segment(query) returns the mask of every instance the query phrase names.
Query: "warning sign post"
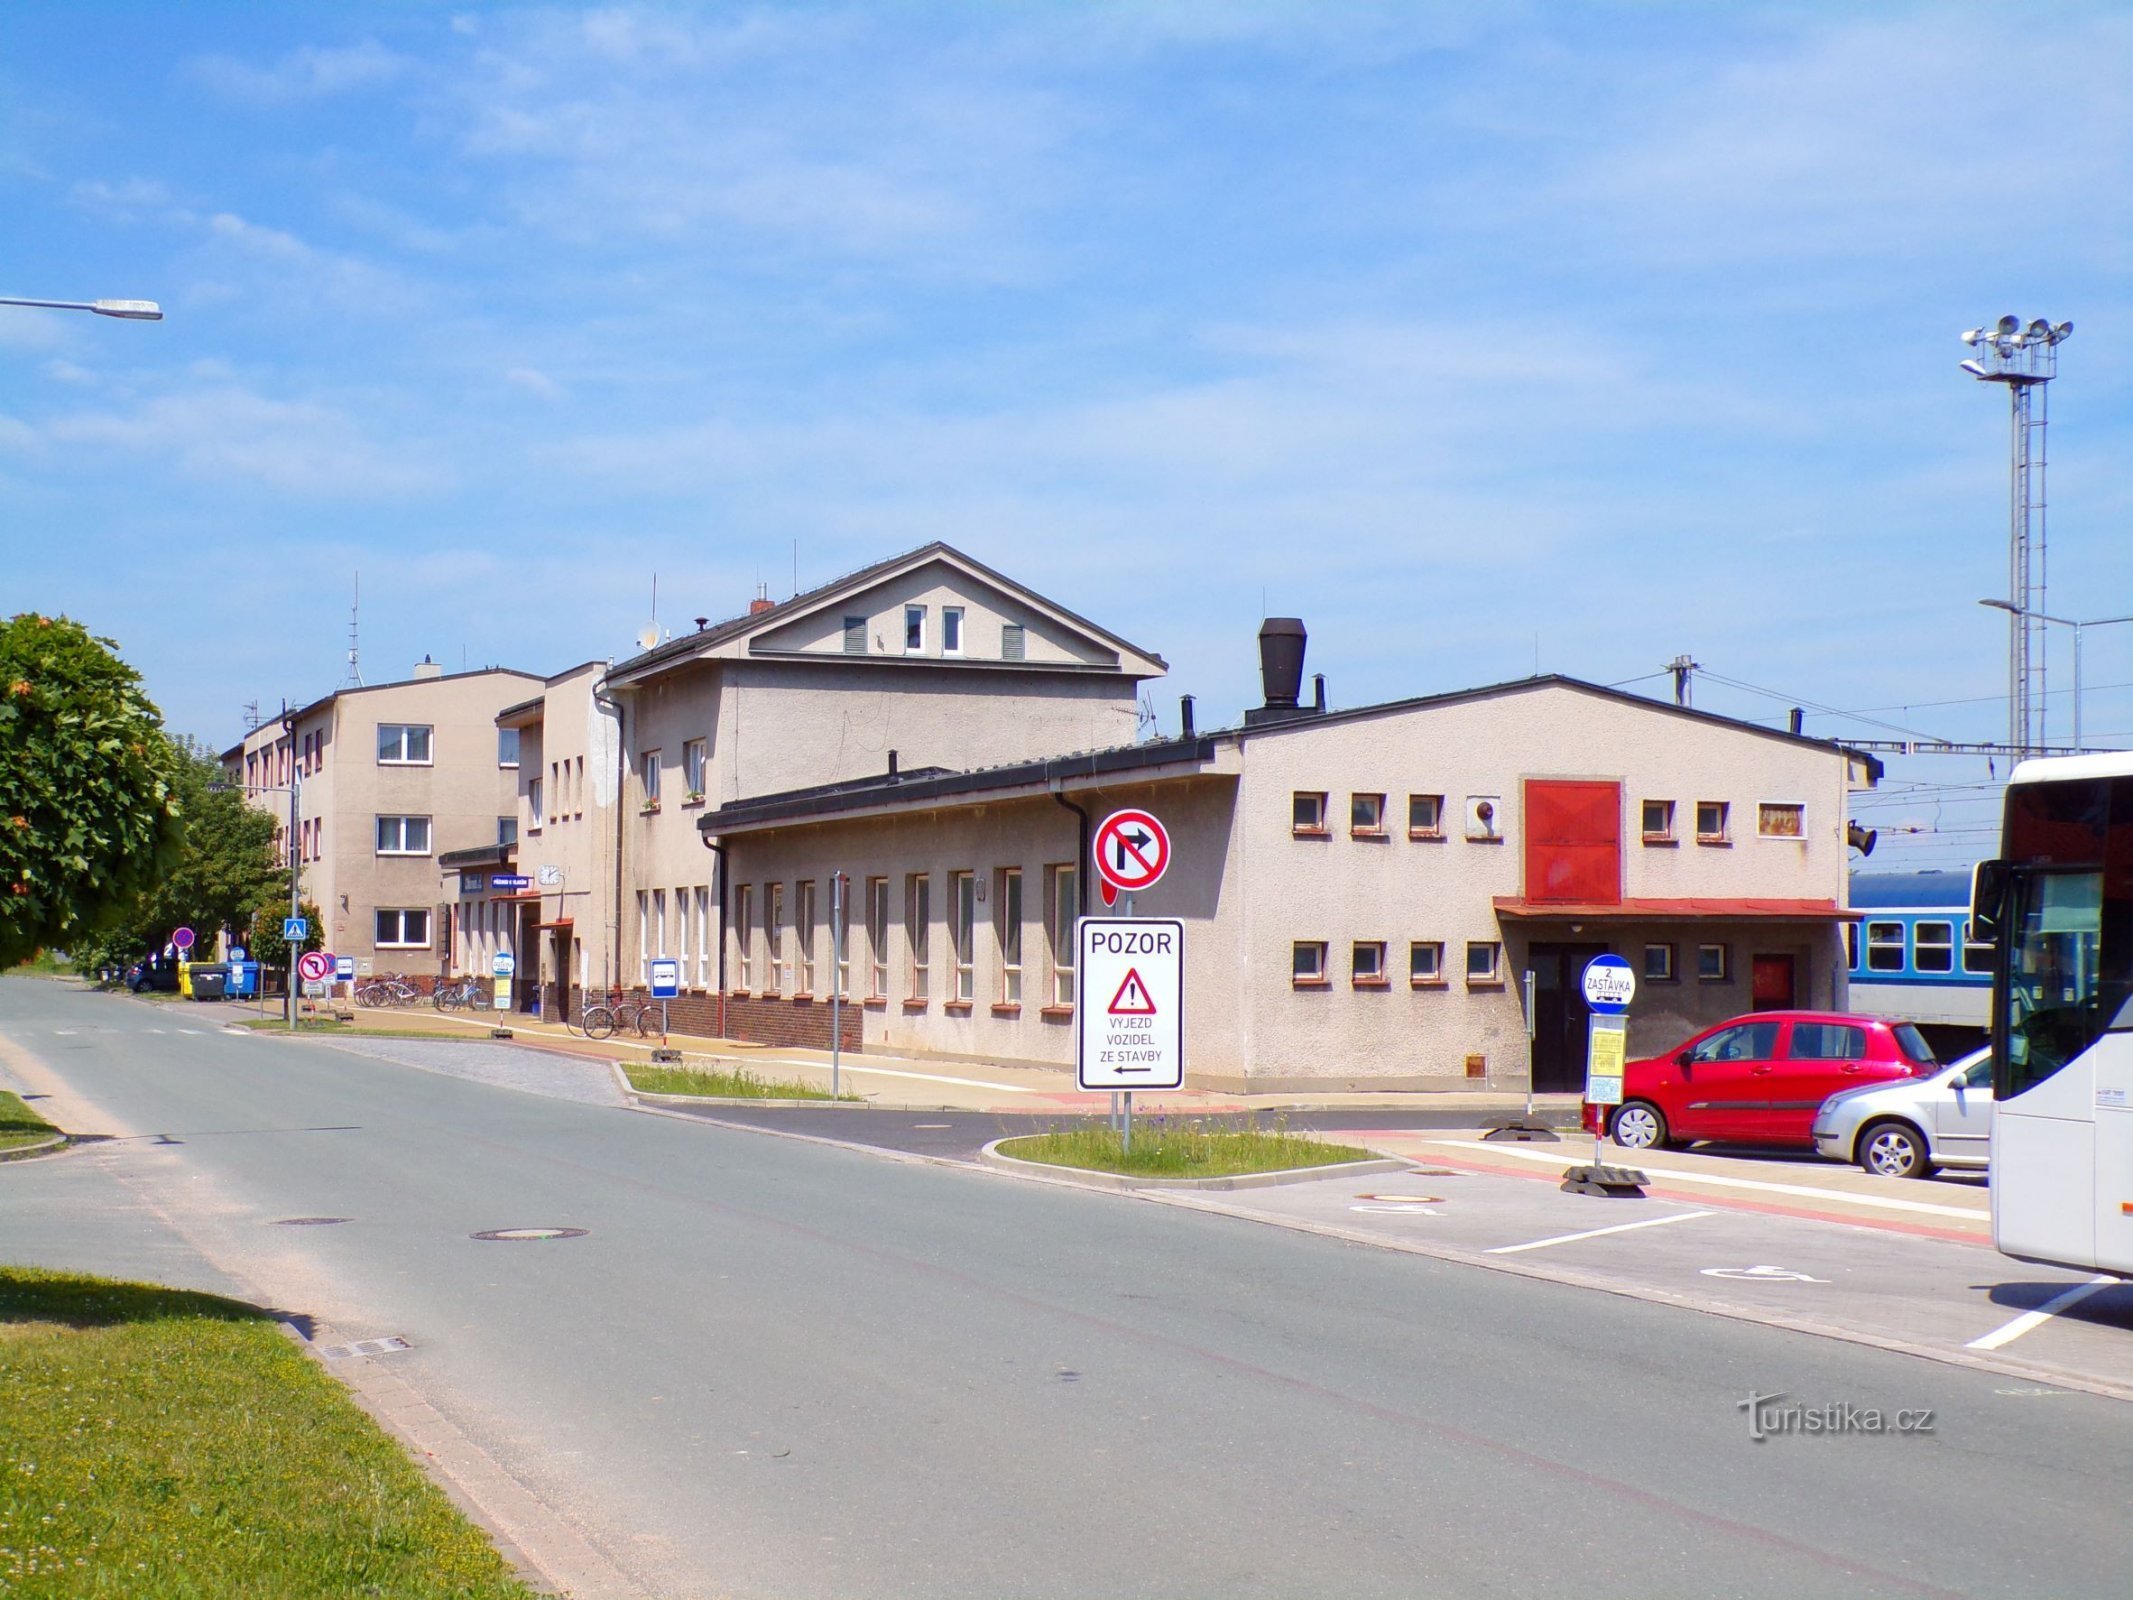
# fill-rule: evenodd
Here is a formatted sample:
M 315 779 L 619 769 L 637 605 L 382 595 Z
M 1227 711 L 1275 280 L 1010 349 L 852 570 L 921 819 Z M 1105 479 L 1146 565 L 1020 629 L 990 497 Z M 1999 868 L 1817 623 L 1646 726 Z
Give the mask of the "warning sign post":
M 1085 918 L 1079 922 L 1077 984 L 1077 1080 L 1082 1090 L 1119 1091 L 1174 1089 L 1183 1087 L 1182 1014 L 1183 923 L 1175 919 Z

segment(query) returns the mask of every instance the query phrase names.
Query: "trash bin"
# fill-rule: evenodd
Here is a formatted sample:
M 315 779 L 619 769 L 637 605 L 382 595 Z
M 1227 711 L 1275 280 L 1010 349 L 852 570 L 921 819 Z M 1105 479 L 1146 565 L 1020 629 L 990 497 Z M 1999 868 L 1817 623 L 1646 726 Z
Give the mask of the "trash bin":
M 226 963 L 193 963 L 190 967 L 190 986 L 191 998 L 198 1001 L 219 1001 L 225 998 L 230 977 L 230 965 Z
M 247 960 L 230 964 L 230 976 L 226 991 L 228 998 L 254 999 L 259 993 L 259 962 Z

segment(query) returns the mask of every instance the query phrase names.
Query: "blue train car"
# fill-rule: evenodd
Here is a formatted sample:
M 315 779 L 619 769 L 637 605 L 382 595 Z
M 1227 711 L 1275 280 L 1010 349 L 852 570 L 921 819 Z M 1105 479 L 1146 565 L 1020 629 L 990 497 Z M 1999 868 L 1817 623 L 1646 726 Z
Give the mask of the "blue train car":
M 1856 1011 L 1900 1017 L 1923 1025 L 1983 1031 L 1987 1026 L 1992 976 L 1993 946 L 1972 940 L 1969 918 L 1970 874 L 1967 870 L 1855 872 L 1850 881 L 1850 905 L 1864 917 L 1847 927 L 1850 1007 Z

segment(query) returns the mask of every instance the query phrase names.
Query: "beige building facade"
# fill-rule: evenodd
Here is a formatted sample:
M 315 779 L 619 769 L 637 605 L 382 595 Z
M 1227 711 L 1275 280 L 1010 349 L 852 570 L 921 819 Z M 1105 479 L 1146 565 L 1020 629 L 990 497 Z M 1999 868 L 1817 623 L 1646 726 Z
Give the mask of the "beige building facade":
M 409 680 L 344 689 L 255 728 L 220 758 L 229 781 L 243 785 L 251 802 L 282 820 L 285 856 L 290 788 L 298 790 L 297 852 L 302 897 L 320 907 L 326 949 L 354 958 L 363 974 L 397 972 L 430 979 L 454 964 L 451 897 L 441 888 L 439 858 L 456 850 L 495 845 L 515 818 L 517 774 L 509 740 L 500 739 L 495 715 L 540 679 L 500 667 L 450 675 L 425 661 Z
M 1115 808 L 1141 806 L 1164 820 L 1173 844 L 1168 875 L 1136 900 L 1135 914 L 1185 922 L 1187 1060 L 1191 1082 L 1227 1089 L 1573 1087 L 1582 1081 L 1586 1013 L 1577 985 L 1585 962 L 1605 950 L 1627 957 L 1640 974 L 1631 1049 L 1657 1051 L 1704 1024 L 1758 1007 L 1843 1005 L 1847 795 L 1879 772 L 1870 759 L 1829 745 L 1556 677 L 1349 711 L 1274 710 L 1242 728 L 974 772 L 920 773 L 726 803 L 699 821 L 725 847 L 729 1000 L 815 1012 L 841 969 L 868 1047 L 1062 1063 L 1073 1060 L 1073 919 L 1103 910 L 1087 878 L 1088 830 Z M 854 910 L 840 963 L 824 910 L 835 873 L 848 879 Z M 1525 982 L 1531 973 L 1536 1038 L 1528 1045 Z

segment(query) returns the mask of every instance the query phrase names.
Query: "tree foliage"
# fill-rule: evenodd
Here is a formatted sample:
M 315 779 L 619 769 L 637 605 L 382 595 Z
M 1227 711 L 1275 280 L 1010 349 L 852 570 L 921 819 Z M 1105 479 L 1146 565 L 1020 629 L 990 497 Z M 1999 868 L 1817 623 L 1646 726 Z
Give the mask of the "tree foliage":
M 280 891 L 255 900 L 249 915 L 250 931 L 247 947 L 250 956 L 269 970 L 285 969 L 290 958 L 289 946 L 282 936 L 283 921 L 289 913 L 286 876 Z M 297 946 L 298 953 L 322 949 L 324 942 L 322 914 L 316 905 L 307 900 L 302 902 L 299 914 L 307 920 L 307 935 Z M 243 919 L 236 919 L 235 925 L 242 925 Z
M 207 751 L 181 743 L 174 756 L 173 783 L 183 818 L 183 838 L 170 870 L 142 890 L 102 934 L 77 946 L 74 952 L 83 968 L 116 965 L 162 947 L 177 926 L 193 927 L 201 943 L 195 954 L 205 959 L 220 928 L 246 929 L 255 905 L 278 898 L 286 905 L 288 874 L 275 841 L 275 815 L 247 803 L 240 791 L 224 788 L 220 765 Z
M 163 732 L 160 715 L 112 644 L 69 619 L 22 613 L 0 626 L 0 969 L 25 960 L 44 947 L 70 948 L 113 926 L 175 863 L 183 838 L 182 808 L 173 780 L 178 753 Z

